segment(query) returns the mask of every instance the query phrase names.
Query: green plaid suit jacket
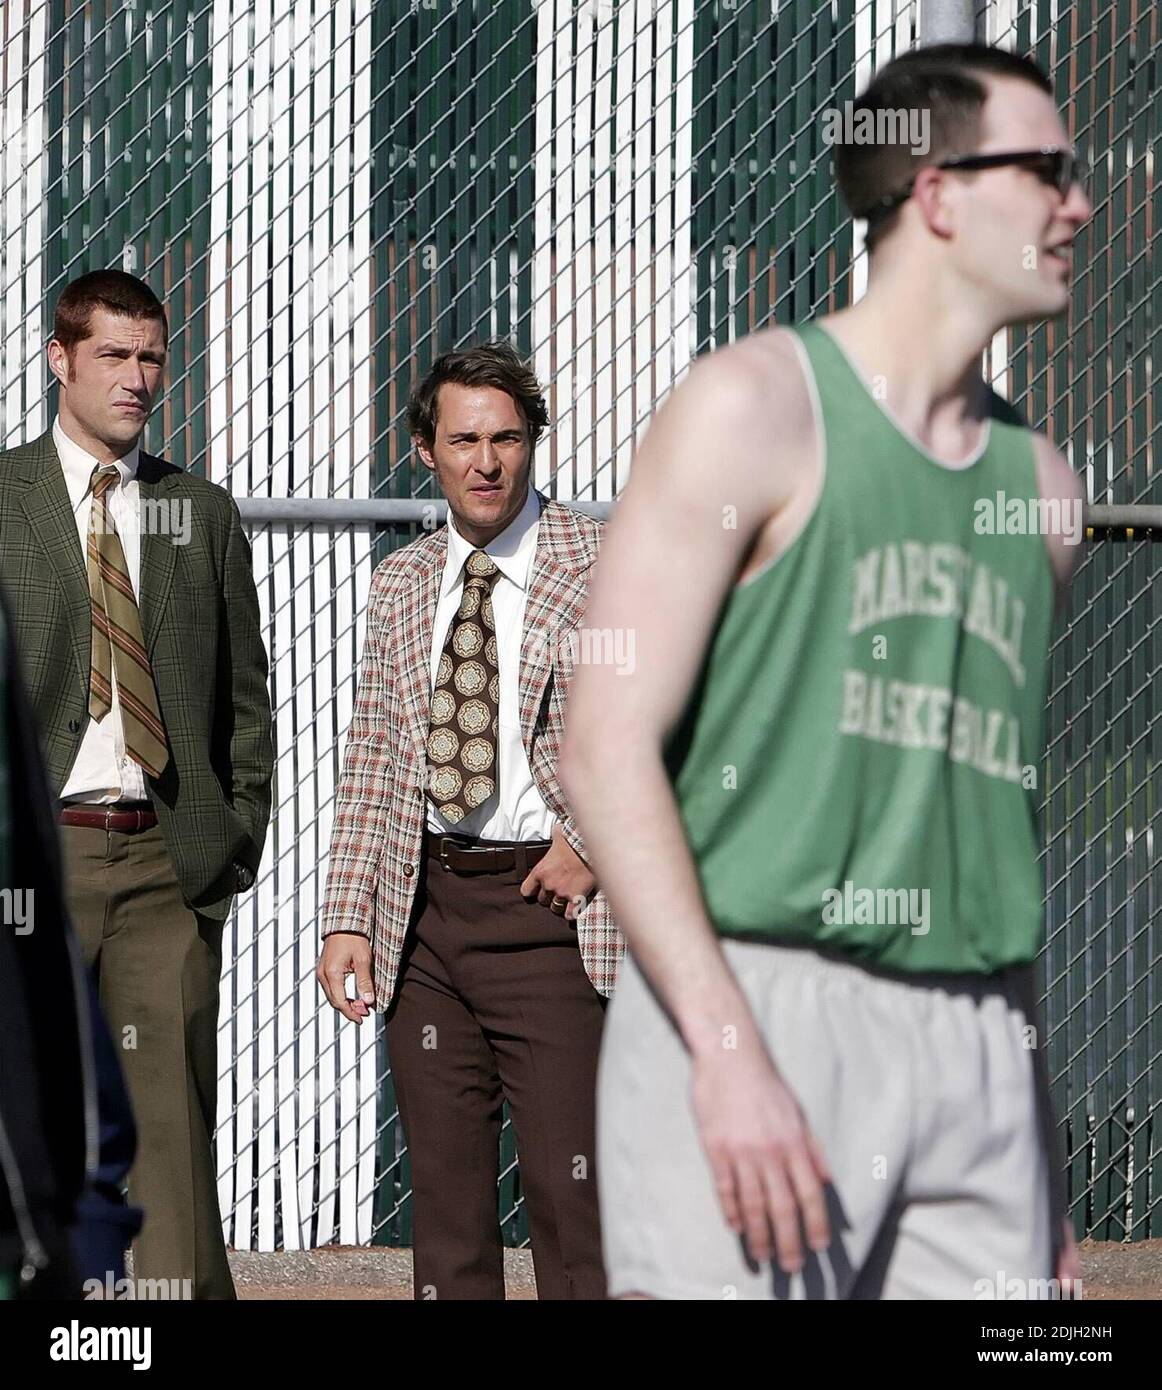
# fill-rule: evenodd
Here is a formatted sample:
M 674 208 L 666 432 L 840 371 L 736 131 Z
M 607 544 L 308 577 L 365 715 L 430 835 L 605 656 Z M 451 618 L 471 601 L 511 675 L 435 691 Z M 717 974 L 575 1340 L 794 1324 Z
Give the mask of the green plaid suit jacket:
M 179 882 L 190 905 L 218 921 L 227 917 L 235 889 L 235 860 L 257 872 L 269 820 L 273 758 L 267 667 L 250 553 L 235 502 L 224 489 L 142 451 L 137 474 L 142 502 L 180 501 L 190 520 L 188 544 L 173 544 L 173 536 L 142 528 L 139 608 L 172 757 L 159 778 L 145 778 Z M 86 568 L 59 458 L 50 431 L 31 443 L 0 454 L 0 583 L 8 599 L 16 644 L 54 796 L 63 788 L 87 727 L 91 623 Z

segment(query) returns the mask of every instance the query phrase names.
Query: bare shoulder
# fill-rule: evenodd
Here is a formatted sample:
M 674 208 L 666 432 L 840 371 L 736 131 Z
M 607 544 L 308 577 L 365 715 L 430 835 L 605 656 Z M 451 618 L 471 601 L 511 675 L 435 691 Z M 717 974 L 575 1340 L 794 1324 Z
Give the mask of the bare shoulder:
M 812 420 L 811 398 L 794 334 L 785 327 L 758 331 L 699 358 L 686 380 L 690 396 L 697 395 L 699 405 L 718 406 L 715 413 L 728 412 L 737 423 L 758 433 L 777 425 L 783 434 Z
M 720 492 L 760 494 L 766 504 L 780 505 L 792 493 L 810 455 L 815 432 L 812 398 L 793 333 L 780 328 L 760 331 L 700 357 L 660 409 L 647 436 L 651 446 L 641 451 L 647 468 L 665 468 L 670 485 L 680 487 L 687 478 L 692 485 Z
M 776 442 L 781 450 L 799 451 L 810 446 L 816 432 L 812 392 L 804 369 L 802 352 L 795 334 L 787 328 L 773 328 L 750 335 L 709 356 L 705 361 L 727 380 L 735 380 L 749 407 L 751 441 L 760 448 L 770 449 Z
M 1043 497 L 1057 497 L 1061 499 L 1084 499 L 1082 481 L 1059 448 L 1043 433 L 1034 432 L 1033 439 L 1038 486 Z
M 1064 588 L 1069 582 L 1080 560 L 1082 532 L 1081 525 L 1085 496 L 1082 480 L 1059 449 L 1043 433 L 1033 433 L 1033 443 L 1036 478 L 1039 493 L 1043 501 L 1059 503 L 1056 512 L 1050 512 L 1050 517 L 1058 516 L 1059 524 L 1046 532 L 1045 538 L 1059 588 Z

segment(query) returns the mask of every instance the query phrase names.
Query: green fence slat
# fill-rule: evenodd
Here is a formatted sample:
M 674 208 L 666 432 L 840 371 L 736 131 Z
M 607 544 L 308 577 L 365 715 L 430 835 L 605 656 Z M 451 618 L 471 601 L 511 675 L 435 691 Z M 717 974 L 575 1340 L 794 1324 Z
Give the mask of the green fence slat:
M 731 123 L 734 129 L 730 185 L 731 212 L 724 242 L 733 249 L 735 265 L 732 311 L 732 338 L 744 337 L 754 325 L 751 287 L 753 283 L 753 255 L 752 234 L 754 211 L 751 204 L 753 184 L 752 166 L 756 158 L 755 142 L 759 116 L 754 91 L 757 78 L 756 49 L 757 5 L 754 0 L 742 0 L 738 7 L 735 27 L 738 53 L 732 69 L 736 105 Z M 729 277 L 723 276 L 724 284 L 729 284 Z
M 188 190 L 190 214 L 189 233 L 187 238 L 189 302 L 193 309 L 188 347 L 188 393 L 192 406 L 189 431 L 190 451 L 184 465 L 193 472 L 205 475 L 208 442 L 206 422 L 208 327 L 205 308 L 209 281 L 211 163 L 210 158 L 210 14 L 207 6 L 195 14 L 192 21 L 194 64 L 191 74 L 192 100 L 191 128 L 188 143 L 190 154 L 190 172 Z
M 381 1026 L 377 1040 L 378 1072 L 384 1078 L 380 1093 L 380 1109 L 384 1119 L 378 1132 L 376 1173 L 379 1180 L 376 1185 L 372 1221 L 373 1229 L 372 1244 L 379 1246 L 412 1246 L 413 1240 L 411 1189 L 411 1164 L 406 1148 L 394 1085 L 392 1081 L 384 1031 Z
M 108 91 L 105 77 L 111 6 L 107 0 L 92 0 L 89 6 L 91 35 L 88 50 L 93 80 L 88 86 L 87 101 L 90 131 L 88 146 L 88 184 L 87 195 L 88 213 L 93 229 L 104 227 L 108 220 L 109 209 L 106 182 L 108 153 L 107 149 Z
M 135 175 L 137 197 L 147 199 L 148 219 L 138 274 L 155 286 L 155 293 L 169 297 L 165 262 L 170 185 L 168 163 L 168 115 L 172 89 L 172 79 L 168 61 L 160 61 L 156 54 L 168 52 L 172 39 L 170 27 L 174 6 L 167 3 L 156 9 L 152 19 L 154 59 L 144 70 L 140 89 L 134 100 L 148 103 L 149 118 L 147 144 L 143 143 L 143 166 Z M 144 38 L 140 44 L 143 68 L 147 58 Z M 164 447 L 164 440 L 158 440 L 159 447 Z
M 787 5 L 780 5 L 777 19 L 775 49 L 775 163 L 773 180 L 775 195 L 773 224 L 775 249 L 774 268 L 775 298 L 775 319 L 782 324 L 793 320 L 793 305 L 791 299 L 794 257 L 791 193 L 794 181 L 791 170 L 793 151 L 793 118 L 792 103 L 795 77 L 793 20 Z
M 1133 1005 L 1134 1029 L 1131 1148 L 1132 1166 L 1132 1239 L 1145 1239 L 1162 1233 L 1162 1219 L 1151 1212 L 1151 1194 L 1162 1152 L 1162 1129 L 1150 1112 L 1162 1090 L 1162 931 L 1159 927 L 1156 894 L 1158 859 L 1152 847 L 1157 826 L 1158 726 L 1154 716 L 1155 704 L 1146 694 L 1153 682 L 1155 669 L 1150 663 L 1157 627 L 1145 602 L 1138 602 L 1132 613 L 1132 691 L 1135 697 L 1130 716 L 1131 761 L 1134 795 L 1131 809 L 1133 840 L 1131 869 L 1135 959 Z M 1130 104 L 1134 164 L 1130 180 L 1131 338 L 1133 350 L 1131 404 L 1133 447 L 1127 493 L 1137 499 L 1146 497 L 1149 486 L 1146 464 L 1149 425 L 1147 356 L 1152 343 L 1148 270 L 1157 271 L 1147 221 L 1146 150 L 1162 131 L 1150 123 L 1150 83 L 1153 65 L 1148 58 L 1154 16 L 1143 8 L 1136 18 Z M 1133 593 L 1150 595 L 1153 589 L 1151 551 L 1137 547 L 1132 557 Z
M 100 266 L 86 255 L 87 210 L 83 177 L 85 134 L 86 43 L 85 38 L 86 17 L 83 7 L 78 6 L 71 11 L 68 27 L 68 51 L 66 77 L 66 153 L 62 171 L 65 190 L 64 213 L 64 230 L 67 253 L 66 265 L 70 278 Z
M 400 174 L 396 184 L 397 198 L 393 206 L 395 267 L 393 311 L 387 325 L 390 343 L 390 378 L 396 386 L 392 424 L 394 478 L 392 492 L 396 496 L 431 496 L 426 469 L 415 452 L 406 428 L 405 413 L 409 395 L 439 353 L 431 331 L 434 320 L 434 209 L 430 171 L 421 161 L 429 157 L 432 118 L 434 55 L 420 15 L 400 25 L 396 59 L 401 103 L 392 141 Z
M 186 43 L 178 41 L 170 46 L 170 98 L 166 103 L 166 158 L 168 166 L 166 275 L 164 299 L 169 326 L 165 436 L 163 444 L 165 456 L 184 467 L 188 456 L 185 341 L 187 330 L 184 296 L 186 280 L 185 233 L 189 221 L 188 182 L 185 161 L 186 148 L 185 105 L 189 83 Z M 171 25 L 181 23 L 185 19 L 170 8 Z
M 774 78 L 775 50 L 775 24 L 768 9 L 760 18 L 755 43 L 756 66 L 755 89 L 755 124 L 754 154 L 756 162 L 753 185 L 754 211 L 753 279 L 755 290 L 755 328 L 768 327 L 774 320 L 772 291 L 774 238 L 773 209 L 777 192 L 774 176 L 774 104 L 776 96 Z
M 479 51 L 473 40 L 475 24 L 474 5 L 458 5 L 442 22 L 450 43 L 449 77 L 466 72 L 468 80 L 462 85 L 456 81 L 449 121 L 450 149 L 449 153 L 450 181 L 454 193 L 449 202 L 452 216 L 450 231 L 452 246 L 449 269 L 454 288 L 448 308 L 451 320 L 449 343 L 461 346 L 471 342 L 475 334 L 476 320 L 474 312 L 472 273 L 472 245 L 477 211 L 474 198 L 476 173 L 473 154 L 474 100 L 480 78 Z
M 453 240 L 451 219 L 452 171 L 452 33 L 447 11 L 436 11 L 432 28 L 426 42 L 434 62 L 433 104 L 434 127 L 428 147 L 429 160 L 420 163 L 421 177 L 427 178 L 433 194 L 428 204 L 431 217 L 431 237 L 435 247 L 434 294 L 431 310 L 432 319 L 431 348 L 435 354 L 453 346 L 451 249 Z M 425 496 L 436 494 L 425 489 Z
M 533 288 L 531 268 L 534 242 L 533 210 L 535 198 L 535 183 L 532 165 L 534 144 L 533 87 L 530 77 L 534 69 L 536 42 L 535 26 L 531 17 L 526 17 L 518 24 L 519 48 L 514 57 L 515 69 L 522 79 L 513 84 L 510 108 L 513 129 L 517 132 L 516 147 L 515 212 L 517 264 L 517 310 L 516 339 L 518 350 L 527 355 L 533 351 L 532 300 Z
M 1149 1136 L 1151 1054 L 1148 1049 L 1150 1017 L 1149 899 L 1147 886 L 1150 874 L 1147 828 L 1149 810 L 1147 802 L 1148 770 L 1145 745 L 1149 734 L 1149 705 L 1145 695 L 1151 679 L 1145 663 L 1145 642 L 1148 632 L 1147 615 L 1141 605 L 1131 604 L 1126 619 L 1130 632 L 1127 726 L 1129 774 L 1132 785 L 1126 826 L 1129 890 L 1128 894 L 1130 1007 L 1129 1079 L 1126 1120 L 1129 1150 L 1127 1169 L 1130 1203 L 1130 1239 L 1148 1220 L 1148 1192 L 1151 1167 L 1144 1142 Z M 1148 585 L 1149 553 L 1137 546 L 1130 557 L 1133 593 L 1142 592 Z
M 731 241 L 734 207 L 732 166 L 737 150 L 737 135 L 733 115 L 736 106 L 738 86 L 735 71 L 739 42 L 737 12 L 726 13 L 726 6 L 719 4 L 720 30 L 714 50 L 715 59 L 721 65 L 713 92 L 714 122 L 713 142 L 714 156 L 714 181 L 712 234 L 715 255 L 713 276 L 714 302 L 712 331 L 714 345 L 720 345 L 730 340 L 730 275 L 724 249 Z
M 717 29 L 711 5 L 699 5 L 695 7 L 694 30 L 695 63 L 692 124 L 692 243 L 696 271 L 694 308 L 696 331 L 695 355 L 701 355 L 713 345 L 710 286 L 712 281 L 714 257 L 713 204 L 713 177 L 714 93 L 719 77 L 717 54 Z

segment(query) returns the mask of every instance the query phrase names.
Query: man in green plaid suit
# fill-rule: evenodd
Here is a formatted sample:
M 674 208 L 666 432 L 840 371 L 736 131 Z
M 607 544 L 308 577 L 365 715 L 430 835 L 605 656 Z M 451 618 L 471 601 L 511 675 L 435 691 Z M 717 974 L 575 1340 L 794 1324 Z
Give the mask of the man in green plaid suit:
M 0 580 L 11 606 L 17 646 L 54 796 L 58 798 L 69 907 L 87 959 L 99 972 L 101 1001 L 121 1056 L 139 1128 L 138 1158 L 129 1178 L 131 1199 L 145 1210 L 145 1227 L 134 1248 L 137 1278 L 175 1281 L 200 1299 L 234 1297 L 222 1234 L 212 1150 L 217 1079 L 216 1032 L 223 928 L 235 894 L 254 882 L 267 830 L 273 766 L 267 668 L 249 552 L 236 505 L 226 491 L 140 450 L 140 436 L 162 383 L 169 330 L 163 307 L 145 283 L 118 270 L 88 273 L 65 288 L 57 305 L 47 360 L 59 385 L 58 415 L 50 432 L 0 456 Z

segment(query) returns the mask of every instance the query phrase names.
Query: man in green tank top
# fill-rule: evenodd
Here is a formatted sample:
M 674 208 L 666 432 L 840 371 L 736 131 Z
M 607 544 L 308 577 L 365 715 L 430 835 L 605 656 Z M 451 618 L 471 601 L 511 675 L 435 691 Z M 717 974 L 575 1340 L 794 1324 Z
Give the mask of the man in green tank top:
M 1048 439 L 1033 434 L 981 378 L 982 354 L 1000 328 L 1062 314 L 1069 300 L 1071 242 L 1092 211 L 1048 78 L 1029 60 L 981 46 L 942 45 L 906 55 L 882 69 L 855 106 L 853 125 L 878 141 L 835 146 L 836 177 L 852 214 L 868 220 L 869 288 L 854 307 L 793 329 L 763 330 L 701 359 L 652 421 L 604 544 L 583 626 L 633 637 L 634 666 L 580 665 L 573 682 L 560 772 L 631 950 L 607 1019 L 598 1090 L 598 1172 L 610 1293 L 632 1297 L 994 1297 L 1072 1287 L 1080 1271 L 1064 1207 L 1030 974 L 1043 932 L 1037 812 L 1051 618 L 1077 557 L 1082 496 L 1076 475 Z

